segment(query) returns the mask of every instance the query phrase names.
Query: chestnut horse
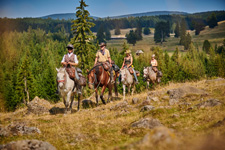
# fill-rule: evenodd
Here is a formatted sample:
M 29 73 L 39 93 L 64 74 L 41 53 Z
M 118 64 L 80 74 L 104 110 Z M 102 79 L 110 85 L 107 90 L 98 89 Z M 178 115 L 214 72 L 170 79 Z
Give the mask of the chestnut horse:
M 87 74 L 89 88 L 91 88 L 95 90 L 96 103 L 98 106 L 98 87 L 102 87 L 101 93 L 100 96 L 101 99 L 103 104 L 107 104 L 106 103 L 103 97 L 104 92 L 107 87 L 109 90 L 109 92 L 107 102 L 110 102 L 112 99 L 112 91 L 113 85 L 110 80 L 110 73 L 104 69 L 103 65 L 100 65 L 102 64 L 94 66 L 90 71 L 86 70 L 88 71 L 88 76 Z M 114 84 L 115 88 L 116 96 L 118 96 L 117 88 L 116 86 L 116 82 Z M 116 81 L 116 75 L 114 77 L 114 81 Z

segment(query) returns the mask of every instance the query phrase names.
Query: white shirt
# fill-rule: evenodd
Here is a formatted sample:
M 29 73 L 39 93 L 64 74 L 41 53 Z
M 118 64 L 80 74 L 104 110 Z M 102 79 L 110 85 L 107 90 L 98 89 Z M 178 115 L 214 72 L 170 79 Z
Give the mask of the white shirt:
M 67 54 L 70 58 L 73 53 L 68 53 L 65 55 L 64 56 L 61 62 L 65 62 L 65 57 Z M 76 55 L 74 53 L 74 62 L 78 64 L 78 60 Z

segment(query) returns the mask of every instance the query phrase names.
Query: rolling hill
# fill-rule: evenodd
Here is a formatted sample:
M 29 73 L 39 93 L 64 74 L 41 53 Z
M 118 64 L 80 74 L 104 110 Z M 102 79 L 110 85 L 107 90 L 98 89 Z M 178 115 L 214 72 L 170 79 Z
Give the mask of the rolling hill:
M 139 13 L 131 14 L 116 16 L 112 16 L 110 17 L 109 15 L 109 18 L 114 19 L 119 18 L 134 17 L 149 16 L 167 15 L 178 14 L 182 15 L 186 15 L 189 14 L 185 12 L 171 11 L 155 11 L 151 12 Z M 76 13 L 64 13 L 62 14 L 54 14 L 41 17 L 39 18 L 45 19 L 50 18 L 54 19 L 58 19 L 62 20 L 63 19 L 67 20 L 72 19 L 76 19 L 75 14 Z M 91 16 L 92 17 L 95 19 L 97 19 L 101 17 Z

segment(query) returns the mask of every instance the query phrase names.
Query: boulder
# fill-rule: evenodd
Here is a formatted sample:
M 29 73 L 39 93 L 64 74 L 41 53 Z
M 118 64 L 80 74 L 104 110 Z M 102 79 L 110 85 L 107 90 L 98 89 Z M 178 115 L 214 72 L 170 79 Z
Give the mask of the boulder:
M 152 129 L 159 126 L 163 126 L 158 119 L 150 118 L 142 118 L 144 119 L 140 119 L 140 120 L 135 122 L 131 124 L 131 127 L 143 128 L 147 128 Z
M 140 111 L 141 112 L 149 111 L 154 109 L 155 107 L 150 105 L 146 105 L 142 107 Z
M 191 94 L 196 95 L 207 95 L 207 93 L 203 90 L 201 90 L 191 86 L 185 86 L 183 87 L 182 87 L 175 89 L 168 90 L 167 92 L 169 95 L 171 100 L 172 99 L 178 99 L 186 96 L 187 95 L 193 95 Z
M 139 102 L 139 98 L 133 98 L 132 100 L 132 104 L 137 104 Z
M 0 136 L 6 136 L 15 135 L 13 136 L 18 135 L 28 135 L 37 133 L 40 134 L 41 132 L 38 128 L 34 127 L 29 127 L 27 126 L 23 123 L 14 123 L 16 124 L 11 124 L 5 127 L 1 126 L 3 127 L 0 127 Z
M 31 113 L 39 115 L 42 114 L 49 114 L 49 109 L 51 108 L 51 104 L 47 101 L 43 99 L 40 99 L 40 98 L 36 96 L 30 103 L 28 103 L 27 107 L 28 105 L 27 113 L 29 114 Z
M 122 101 L 124 102 L 121 102 L 111 107 L 110 106 L 110 110 L 117 110 L 129 107 L 131 106 L 129 106 L 127 101 Z
M 32 140 L 28 140 L 14 141 L 4 145 L 0 145 L 0 149 L 3 150 L 56 150 L 56 148 L 49 143 L 47 142 L 37 140 L 33 139 Z
M 217 99 L 212 99 L 214 98 L 210 99 L 209 99 L 204 102 L 202 102 L 196 105 L 198 108 L 212 107 L 220 105 L 224 104 L 223 103 Z

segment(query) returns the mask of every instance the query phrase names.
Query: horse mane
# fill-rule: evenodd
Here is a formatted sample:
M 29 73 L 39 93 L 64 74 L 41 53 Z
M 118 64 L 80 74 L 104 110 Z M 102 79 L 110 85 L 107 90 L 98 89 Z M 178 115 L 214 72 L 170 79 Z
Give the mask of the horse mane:
M 103 65 L 101 64 L 95 66 L 88 72 L 88 76 L 91 72 L 92 71 L 96 68 L 96 67 L 101 66 Z

